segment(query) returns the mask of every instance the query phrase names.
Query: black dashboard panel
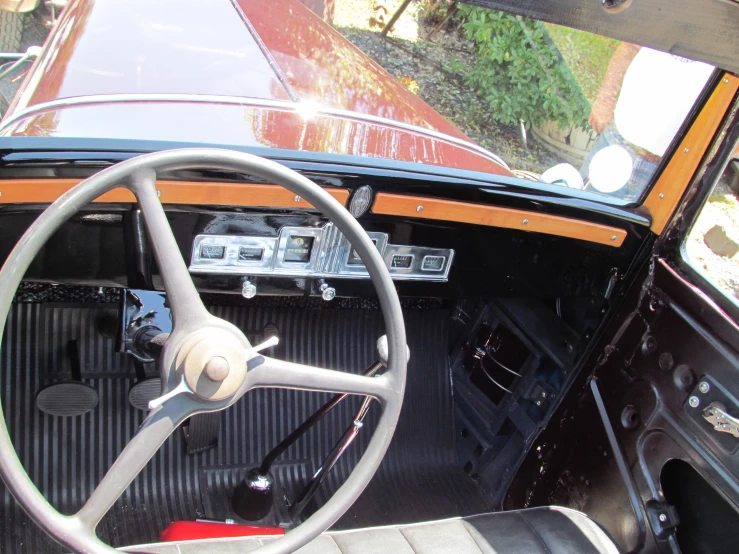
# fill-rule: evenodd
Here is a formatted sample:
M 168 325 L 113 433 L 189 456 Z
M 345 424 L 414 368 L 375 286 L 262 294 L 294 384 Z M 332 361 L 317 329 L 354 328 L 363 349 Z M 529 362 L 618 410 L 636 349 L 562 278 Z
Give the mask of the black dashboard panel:
M 503 177 L 493 184 L 435 167 L 433 176 L 428 173 L 375 168 L 344 167 L 325 163 L 286 161 L 291 166 L 324 187 L 342 187 L 353 193 L 366 185 L 374 191 L 417 195 L 541 212 L 616 226 L 627 231 L 627 238 L 619 248 L 550 235 L 485 226 L 373 214 L 371 209 L 357 219 L 372 236 L 386 236 L 388 244 L 454 251 L 445 279 L 417 281 L 395 280 L 400 295 L 412 297 L 602 297 L 614 289 L 649 235 L 648 219 L 638 211 L 592 201 L 578 191 L 559 194 L 560 188 L 544 184 L 535 190 Z M 161 288 L 162 284 L 148 245 L 144 223 L 134 204 L 92 204 L 67 222 L 52 238 L 27 273 L 27 280 L 137 288 Z M 165 211 L 187 266 L 192 262 L 193 245 L 197 235 L 278 238 L 285 227 L 321 229 L 330 222 L 318 212 L 312 210 L 165 205 Z M 298 295 L 319 294 L 319 277 L 329 281 L 339 296 L 375 296 L 369 279 L 352 279 L 296 273 L 281 276 L 235 272 L 231 274 L 191 273 L 200 291 L 241 293 L 243 275 L 252 276 L 261 294 Z M 0 152 L 0 179 L 51 177 L 81 178 L 91 175 L 114 160 L 129 158 L 132 153 L 54 151 L 42 153 Z M 4 259 L 45 205 L 0 205 L 0 261 Z M 172 173 L 168 178 L 191 181 L 260 182 L 252 177 L 231 175 L 223 172 L 186 170 Z M 403 271 L 408 260 L 389 258 L 387 264 Z M 243 257 L 259 257 L 258 249 L 243 252 Z M 351 251 L 341 253 L 348 256 L 344 267 L 353 267 Z M 219 255 L 219 248 L 209 254 Z
M 453 252 L 446 279 L 395 282 L 401 295 L 428 297 L 533 297 L 604 296 L 615 277 L 623 273 L 627 266 L 618 249 L 560 237 L 489 227 L 407 219 L 367 214 L 359 220 L 372 237 L 386 236 L 389 244 L 414 246 Z M 28 280 L 143 288 L 161 288 L 158 270 L 150 252 L 143 222 L 135 206 L 92 205 L 66 223 L 49 242 L 27 273 Z M 166 213 L 187 265 L 193 263 L 193 246 L 198 236 L 263 237 L 278 241 L 282 229 L 290 228 L 324 230 L 329 222 L 317 213 L 264 210 L 212 209 L 182 206 L 167 208 Z M 279 275 L 244 270 L 231 273 L 192 272 L 196 285 L 201 291 L 241 293 L 243 275 L 252 277 L 261 294 L 299 295 L 319 294 L 318 276 L 329 281 L 339 296 L 375 296 L 369 279 L 344 279 L 336 275 L 293 272 Z M 33 210 L 7 207 L 0 212 L 0 258 L 4 259 L 37 214 L 39 207 Z M 349 263 L 352 251 L 345 247 L 342 254 L 347 256 L 343 268 L 363 270 Z M 215 248 L 209 255 L 220 255 L 220 249 Z M 395 258 L 386 258 L 389 267 Z M 633 247 L 635 239 L 626 239 Z M 404 264 L 402 257 L 394 262 Z

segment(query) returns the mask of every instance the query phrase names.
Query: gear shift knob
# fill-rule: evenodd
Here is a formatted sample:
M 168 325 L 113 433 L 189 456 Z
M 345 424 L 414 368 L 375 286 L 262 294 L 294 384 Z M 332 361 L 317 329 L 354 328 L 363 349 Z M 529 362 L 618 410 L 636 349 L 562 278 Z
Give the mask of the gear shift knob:
M 388 345 L 387 336 L 383 334 L 378 340 L 376 344 L 380 361 L 383 365 L 387 366 L 389 350 Z M 406 362 L 410 360 L 410 349 L 406 344 L 407 356 Z

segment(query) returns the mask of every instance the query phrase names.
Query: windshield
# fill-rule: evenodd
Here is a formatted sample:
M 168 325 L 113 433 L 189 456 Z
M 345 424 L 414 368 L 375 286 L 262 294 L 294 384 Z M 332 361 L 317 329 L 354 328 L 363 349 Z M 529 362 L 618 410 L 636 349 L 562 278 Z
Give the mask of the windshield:
M 411 3 L 383 40 L 381 35 L 388 18 L 384 10 L 371 11 L 372 2 L 338 2 L 333 24 L 348 38 L 475 141 L 504 158 L 517 175 L 534 180 L 554 182 L 628 200 L 637 199 L 646 188 L 713 71 L 710 65 L 597 35 L 484 8 L 445 2 Z
M 179 10 L 136 0 L 126 5 L 81 1 L 67 6 L 33 68 L 12 59 L 2 67 L 12 70 L 0 79 L 0 110 L 10 110 L 0 126 L 0 135 L 179 141 L 363 156 L 509 176 L 596 193 L 606 199 L 633 202 L 645 191 L 712 73 L 712 66 L 652 49 L 493 10 L 450 2 L 342 0 L 330 3 L 305 1 L 317 15 L 296 0 L 214 2 L 207 15 L 214 24 L 203 28 L 201 8 L 196 0 L 183 0 Z M 27 16 L 21 51 L 44 38 L 37 21 Z

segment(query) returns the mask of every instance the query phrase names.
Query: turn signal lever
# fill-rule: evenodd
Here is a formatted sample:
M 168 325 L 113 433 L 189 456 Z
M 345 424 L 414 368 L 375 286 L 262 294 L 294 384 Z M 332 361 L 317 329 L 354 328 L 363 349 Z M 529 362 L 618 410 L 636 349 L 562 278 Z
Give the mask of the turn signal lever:
M 286 450 L 333 409 L 337 405 L 346 398 L 347 394 L 336 394 L 266 455 L 259 467 L 251 469 L 242 483 L 236 487 L 232 499 L 232 507 L 235 513 L 247 521 L 259 521 L 268 515 L 273 505 L 273 481 L 269 473 L 272 465 Z M 350 428 L 332 451 L 300 495 L 290 511 L 291 516 L 298 515 L 311 498 L 320 484 L 348 445 L 355 437 L 368 411 L 372 398 L 366 397 Z M 388 347 L 387 338 L 384 334 L 377 342 L 378 360 L 364 371 L 362 375 L 370 377 L 375 375 L 388 363 Z M 407 361 L 410 357 L 410 351 L 407 347 Z

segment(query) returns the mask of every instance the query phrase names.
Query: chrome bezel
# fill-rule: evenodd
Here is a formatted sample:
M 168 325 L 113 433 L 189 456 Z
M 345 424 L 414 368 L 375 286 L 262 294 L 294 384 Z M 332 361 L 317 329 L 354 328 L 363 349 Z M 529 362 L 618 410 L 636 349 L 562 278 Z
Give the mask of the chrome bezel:
M 416 256 L 411 251 L 412 247 L 396 247 L 394 252 L 391 252 L 386 261 L 389 269 L 399 272 L 408 273 L 412 272 Z M 402 267 L 394 265 L 396 257 L 410 258 L 410 264 L 406 267 Z
M 348 264 L 352 244 L 331 222 L 322 227 L 283 227 L 278 237 L 247 237 L 227 235 L 199 235 L 195 238 L 189 269 L 191 273 L 325 278 L 368 279 L 369 275 L 364 264 Z M 370 238 L 377 241 L 377 247 L 393 280 L 447 281 L 454 254 L 454 250 L 390 244 L 388 234 L 380 232 L 367 232 Z M 284 257 L 288 237 L 296 235 L 314 237 L 310 260 L 306 262 L 285 262 Z M 237 260 L 240 246 L 263 247 L 265 252 L 261 262 Z M 224 259 L 215 260 L 199 257 L 200 247 L 204 244 L 226 246 Z M 423 270 L 423 260 L 428 257 L 445 258 L 441 270 Z M 397 255 L 412 256 L 410 268 L 392 268 L 392 258 Z
M 353 248 L 348 239 L 344 238 L 345 243 L 341 266 L 337 269 L 340 275 L 348 275 L 369 276 L 363 260 L 361 264 L 350 264 L 349 259 Z M 381 256 L 384 254 L 388 241 L 388 235 L 384 233 L 374 232 L 368 232 L 370 239 L 377 241 L 376 247 Z
M 315 271 L 317 260 L 321 249 L 324 232 L 324 228 L 288 227 L 284 227 L 280 230 L 280 234 L 277 249 L 277 254 L 274 260 L 273 268 L 275 273 L 284 273 L 290 275 L 294 274 L 298 270 L 302 270 L 299 274 L 308 274 Z M 286 262 L 284 259 L 286 252 L 287 241 L 290 236 L 305 236 L 314 238 L 310 254 L 310 258 L 308 262 Z
M 247 237 L 227 235 L 198 235 L 194 240 L 190 266 L 190 271 L 242 274 L 256 270 L 267 269 L 272 266 L 277 239 L 268 237 Z M 242 261 L 238 259 L 238 253 L 241 246 L 255 247 L 264 249 L 262 259 L 258 261 Z M 222 259 L 202 258 L 200 254 L 201 245 L 225 246 L 225 254 Z

